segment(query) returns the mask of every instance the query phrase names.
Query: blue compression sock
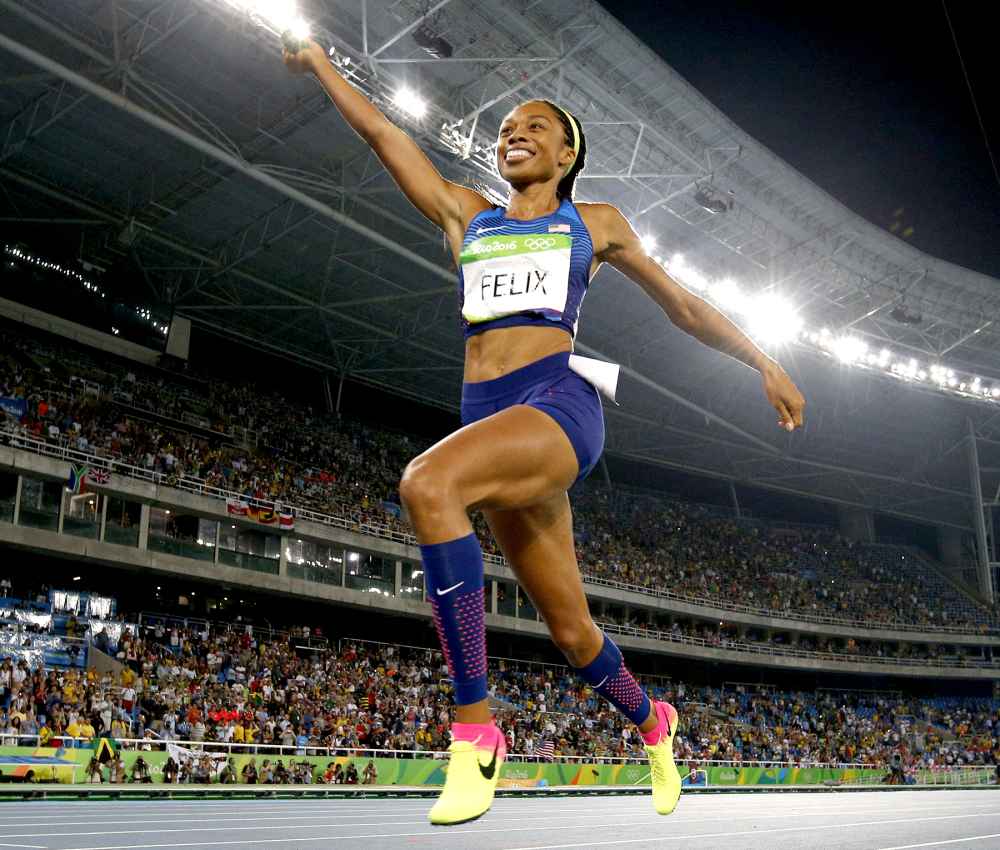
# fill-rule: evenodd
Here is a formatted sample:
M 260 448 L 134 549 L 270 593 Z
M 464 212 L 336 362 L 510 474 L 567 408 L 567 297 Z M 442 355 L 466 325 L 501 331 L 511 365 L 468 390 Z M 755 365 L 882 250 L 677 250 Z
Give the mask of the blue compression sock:
M 583 668 L 577 668 L 576 672 L 599 694 L 611 703 L 634 723 L 639 726 L 650 716 L 651 704 L 648 698 L 625 665 L 621 652 L 614 642 L 604 633 L 604 642 L 601 650 L 595 659 Z
M 465 705 L 484 700 L 487 695 L 487 669 L 484 612 L 484 569 L 480 543 L 474 533 L 465 537 L 442 543 L 421 546 L 428 598 L 432 605 L 434 622 L 454 686 L 456 705 Z

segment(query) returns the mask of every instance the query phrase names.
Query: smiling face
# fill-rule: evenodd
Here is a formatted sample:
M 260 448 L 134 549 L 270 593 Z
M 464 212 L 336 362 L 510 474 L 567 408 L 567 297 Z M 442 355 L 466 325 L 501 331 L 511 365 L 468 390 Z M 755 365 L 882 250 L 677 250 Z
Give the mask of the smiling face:
M 555 178 L 558 184 L 574 160 L 573 148 L 566 143 L 566 132 L 563 124 L 551 106 L 541 101 L 531 101 L 520 105 L 506 116 L 500 127 L 497 150 L 497 164 L 501 176 L 514 186 L 538 182 L 546 182 Z

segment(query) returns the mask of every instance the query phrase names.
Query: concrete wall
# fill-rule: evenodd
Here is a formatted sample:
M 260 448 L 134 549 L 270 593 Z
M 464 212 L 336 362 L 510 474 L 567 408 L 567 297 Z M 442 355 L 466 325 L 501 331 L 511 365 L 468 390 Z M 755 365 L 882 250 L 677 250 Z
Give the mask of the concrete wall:
M 430 619 L 430 605 L 422 599 L 390 597 L 278 575 L 267 574 L 221 564 L 215 564 L 32 528 L 24 528 L 0 522 L 0 540 L 16 548 L 67 558 L 75 561 L 129 568 L 146 575 L 152 588 L 158 576 L 166 575 L 243 588 L 372 610 L 373 615 L 389 612 L 398 615 Z M 628 635 L 615 635 L 615 641 L 624 648 L 695 660 L 731 663 L 759 667 L 818 672 L 839 672 L 873 676 L 893 676 L 961 680 L 1000 680 L 1000 669 L 948 668 L 846 660 L 842 662 L 798 657 L 752 653 L 717 647 L 705 647 Z M 544 623 L 497 614 L 486 614 L 488 629 L 544 639 L 549 637 Z
M 15 528 L 0 522 L 0 540 L 54 554 L 66 553 L 120 564 L 127 554 L 131 566 L 252 587 L 261 590 L 326 599 L 367 607 L 383 607 L 384 597 L 287 577 L 283 568 L 278 576 L 144 551 L 29 529 Z M 663 598 L 587 582 L 585 587 L 588 597 L 606 603 L 615 603 L 633 609 L 646 609 L 675 617 L 727 623 L 775 632 L 893 642 L 1000 647 L 1000 636 L 958 635 L 935 632 L 919 632 L 814 623 L 788 617 L 766 616 L 713 605 Z M 232 522 L 223 500 L 114 474 L 109 487 L 95 489 L 147 505 L 154 505 L 209 519 Z M 299 519 L 291 536 L 415 563 L 421 559 L 417 546 Z M 68 477 L 70 463 L 8 446 L 0 446 L 0 468 L 61 481 Z M 513 572 L 506 565 L 486 563 L 486 576 L 511 583 L 516 581 Z M 425 609 L 422 602 L 419 609 L 398 611 L 423 616 Z M 873 665 L 873 672 L 885 672 L 884 665 Z M 760 658 L 754 654 L 747 663 L 760 664 Z M 143 510 L 143 521 L 148 521 L 148 512 Z M 327 595 L 336 591 L 348 596 Z M 80 553 L 78 546 L 90 547 Z M 277 528 L 267 530 L 278 535 Z

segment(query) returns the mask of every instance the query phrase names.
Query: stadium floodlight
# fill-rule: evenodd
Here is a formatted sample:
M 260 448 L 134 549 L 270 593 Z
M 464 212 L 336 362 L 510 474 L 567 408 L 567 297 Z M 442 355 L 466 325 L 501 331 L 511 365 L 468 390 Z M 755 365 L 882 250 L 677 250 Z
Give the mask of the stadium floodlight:
M 709 292 L 713 299 L 722 306 L 731 309 L 742 312 L 746 301 L 746 296 L 741 292 L 737 283 L 731 279 L 727 278 L 711 286 Z
M 864 358 L 867 352 L 868 346 L 864 341 L 856 337 L 850 336 L 846 336 L 838 339 L 833 343 L 832 348 L 833 352 L 838 359 L 845 364 L 854 363 Z
M 419 120 L 425 116 L 428 110 L 428 103 L 417 92 L 406 86 L 404 86 L 397 90 L 393 98 L 394 105 L 402 111 L 412 117 Z
M 310 39 L 310 29 L 308 24 L 300 14 L 295 0 L 222 0 L 226 5 L 248 16 L 256 24 L 276 35 L 285 38 L 287 33 L 292 43 L 300 43 Z
M 748 300 L 744 311 L 752 334 L 763 342 L 775 344 L 785 343 L 797 338 L 802 330 L 803 321 L 790 303 L 778 295 L 767 294 L 759 298 Z
M 640 241 L 644 250 L 647 254 L 651 254 L 656 247 L 657 241 L 655 237 L 649 234 L 647 234 L 640 237 Z

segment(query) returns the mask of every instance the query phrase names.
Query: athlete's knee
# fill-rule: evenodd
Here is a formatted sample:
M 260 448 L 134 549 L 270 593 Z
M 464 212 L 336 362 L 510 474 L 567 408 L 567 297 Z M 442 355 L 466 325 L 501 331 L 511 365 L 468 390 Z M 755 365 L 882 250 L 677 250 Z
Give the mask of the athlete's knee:
M 455 490 L 451 477 L 441 465 L 425 455 L 421 455 L 410 462 L 405 469 L 399 485 L 400 497 L 409 514 L 435 512 L 448 509 L 455 500 Z
M 561 617 L 550 623 L 549 628 L 552 640 L 573 667 L 583 667 L 591 661 L 600 650 L 602 643 L 601 633 L 589 615 L 579 617 Z

